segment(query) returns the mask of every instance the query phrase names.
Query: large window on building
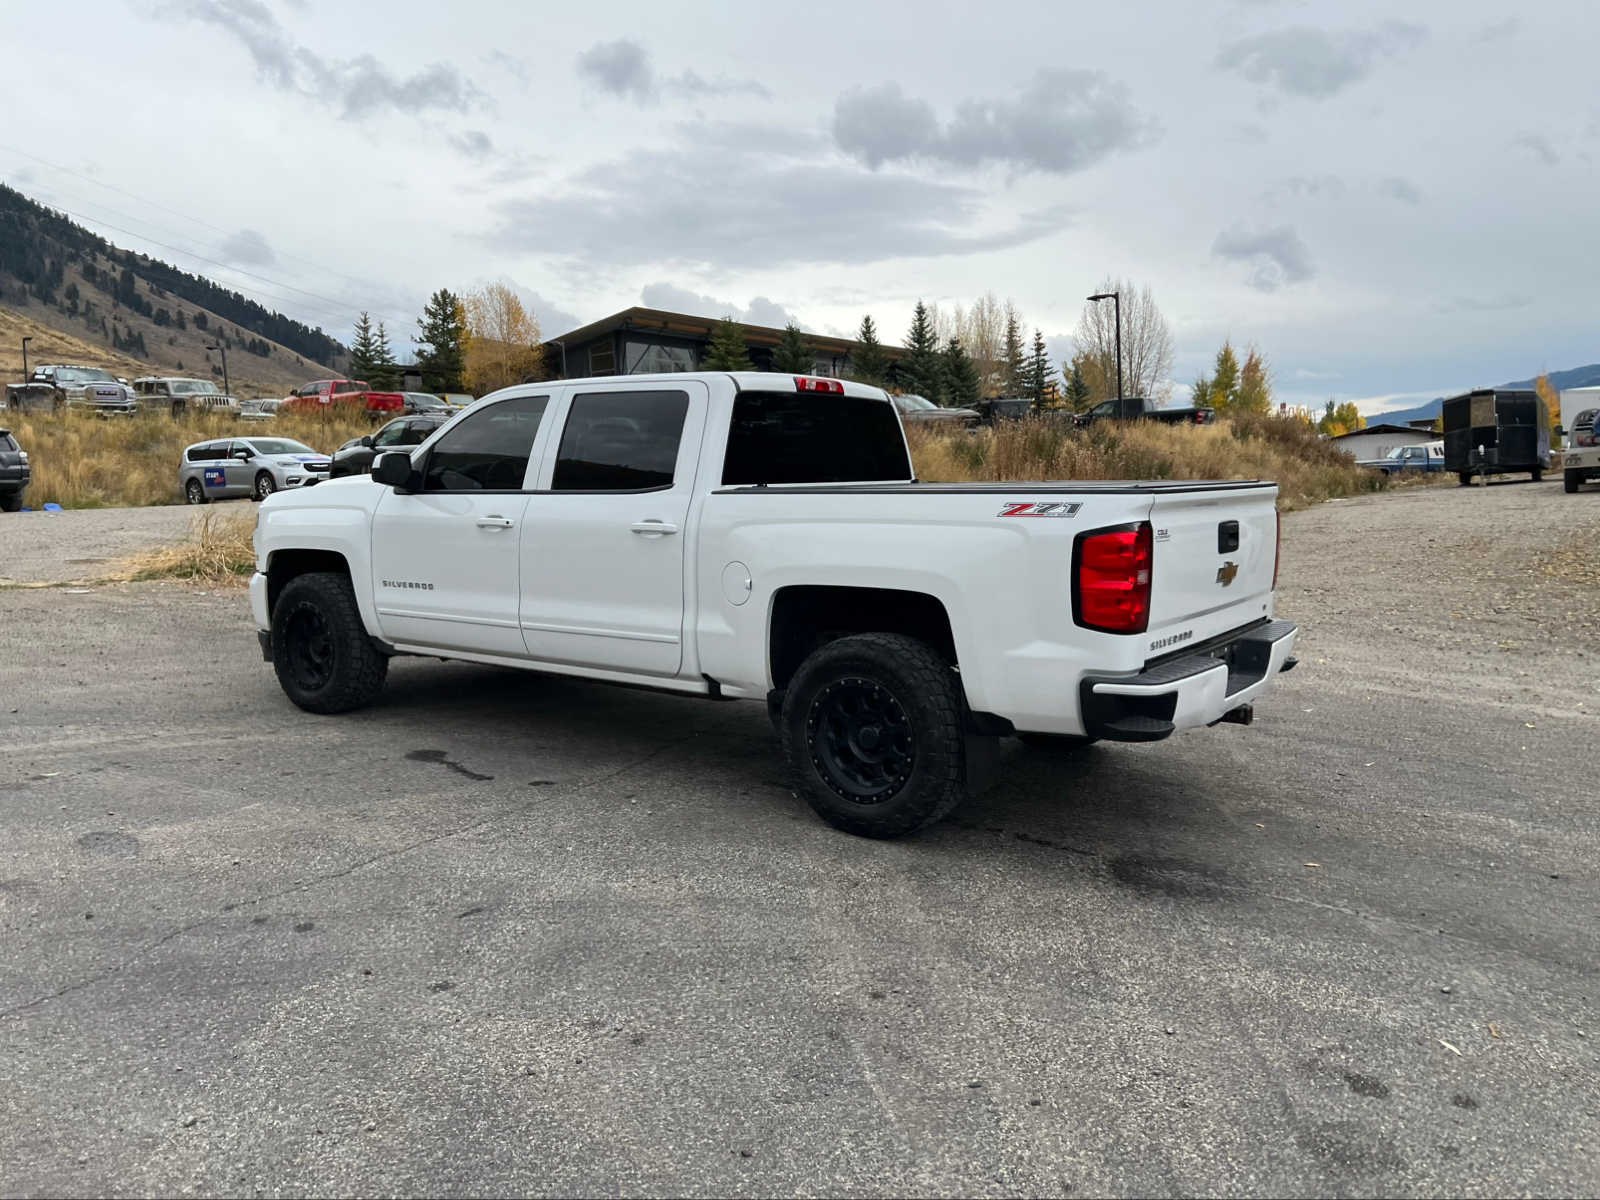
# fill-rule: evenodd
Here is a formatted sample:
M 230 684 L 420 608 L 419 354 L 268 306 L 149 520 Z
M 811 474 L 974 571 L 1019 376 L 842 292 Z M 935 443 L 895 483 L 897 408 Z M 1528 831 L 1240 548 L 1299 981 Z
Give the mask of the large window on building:
M 625 374 L 639 374 L 663 372 L 686 372 L 695 370 L 695 355 L 693 350 L 687 347 L 647 343 L 630 339 L 625 344 Z

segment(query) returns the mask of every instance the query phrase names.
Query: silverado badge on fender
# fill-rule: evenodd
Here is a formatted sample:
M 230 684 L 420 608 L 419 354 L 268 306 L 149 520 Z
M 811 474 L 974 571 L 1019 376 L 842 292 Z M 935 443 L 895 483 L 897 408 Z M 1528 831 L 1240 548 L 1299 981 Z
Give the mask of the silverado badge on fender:
M 1225 587 L 1230 585 L 1238 574 L 1238 567 L 1236 563 L 1228 561 L 1218 568 L 1216 575 L 1216 582 Z

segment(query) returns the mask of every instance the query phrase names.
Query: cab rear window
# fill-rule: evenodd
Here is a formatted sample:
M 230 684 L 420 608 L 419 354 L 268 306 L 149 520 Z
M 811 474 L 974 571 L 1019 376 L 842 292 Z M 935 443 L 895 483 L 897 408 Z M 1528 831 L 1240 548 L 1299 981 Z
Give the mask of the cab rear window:
M 735 398 L 722 479 L 724 485 L 782 484 L 907 481 L 913 476 L 901 427 L 893 406 L 884 400 L 827 393 L 799 393 L 743 391 Z

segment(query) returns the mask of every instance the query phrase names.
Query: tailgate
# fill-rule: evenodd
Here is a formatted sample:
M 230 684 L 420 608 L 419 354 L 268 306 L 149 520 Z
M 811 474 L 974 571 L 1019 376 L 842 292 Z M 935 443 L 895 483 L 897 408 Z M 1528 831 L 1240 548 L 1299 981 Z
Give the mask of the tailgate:
M 1277 545 L 1276 485 L 1265 484 L 1258 489 L 1182 493 L 1156 498 L 1149 514 L 1153 535 L 1151 612 L 1148 629 L 1152 655 L 1175 651 L 1271 615 L 1272 591 Z

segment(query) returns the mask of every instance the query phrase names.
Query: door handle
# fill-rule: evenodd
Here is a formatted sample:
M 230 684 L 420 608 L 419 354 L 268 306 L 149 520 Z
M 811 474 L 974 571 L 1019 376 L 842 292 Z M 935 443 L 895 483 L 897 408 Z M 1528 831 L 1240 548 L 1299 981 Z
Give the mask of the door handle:
M 499 515 L 485 515 L 476 519 L 476 525 L 481 528 L 492 529 L 509 529 L 515 524 L 512 520 Z
M 637 522 L 631 525 L 631 531 L 637 534 L 649 536 L 656 536 L 679 533 L 678 525 L 658 520 L 651 519 Z

